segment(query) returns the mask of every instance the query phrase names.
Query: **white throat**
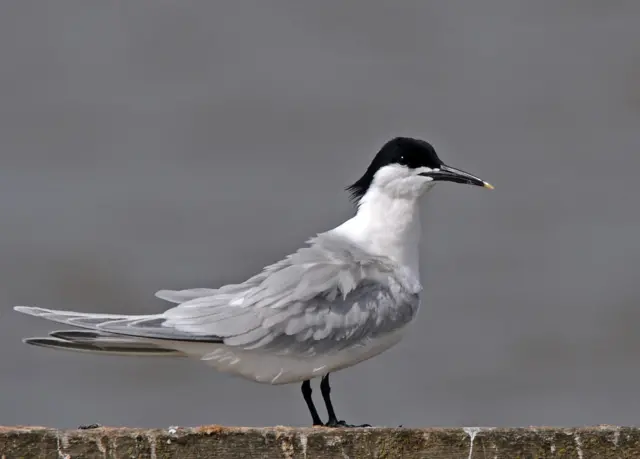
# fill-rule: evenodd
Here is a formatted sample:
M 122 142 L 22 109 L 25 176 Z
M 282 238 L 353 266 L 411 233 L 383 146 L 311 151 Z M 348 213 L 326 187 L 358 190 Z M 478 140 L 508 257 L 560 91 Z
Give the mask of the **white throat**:
M 418 196 L 406 197 L 400 197 L 388 193 L 376 187 L 371 187 L 362 198 L 356 215 L 332 231 L 351 240 L 373 254 L 385 256 L 408 269 L 419 279 L 419 249 L 421 230 Z

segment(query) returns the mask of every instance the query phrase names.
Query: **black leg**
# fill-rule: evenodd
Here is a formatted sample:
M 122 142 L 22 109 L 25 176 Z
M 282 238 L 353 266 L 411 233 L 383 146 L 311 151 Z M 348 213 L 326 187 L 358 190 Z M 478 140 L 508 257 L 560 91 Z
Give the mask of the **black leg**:
M 312 391 L 311 386 L 309 380 L 305 380 L 302 384 L 301 390 L 305 401 L 311 414 L 314 426 L 320 426 L 324 425 L 321 420 L 314 405 L 312 397 Z
M 329 382 L 329 373 L 328 375 L 323 376 L 320 385 L 322 396 L 324 400 L 326 407 L 329 419 L 328 420 L 327 425 L 338 425 L 338 420 L 335 413 L 330 396 L 331 389 Z
M 322 395 L 325 402 L 326 408 L 328 413 L 329 419 L 326 425 L 328 427 L 369 427 L 371 425 L 365 424 L 358 426 L 348 424 L 342 420 L 339 421 L 336 416 L 331 400 L 330 395 L 331 390 L 329 382 L 329 373 L 322 378 L 320 386 Z

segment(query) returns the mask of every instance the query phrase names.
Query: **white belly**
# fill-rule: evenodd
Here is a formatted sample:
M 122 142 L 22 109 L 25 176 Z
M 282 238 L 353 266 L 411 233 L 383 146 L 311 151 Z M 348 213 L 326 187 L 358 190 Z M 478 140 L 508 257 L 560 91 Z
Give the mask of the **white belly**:
M 235 374 L 261 383 L 274 384 L 282 384 L 298 382 L 317 377 L 346 368 L 373 357 L 383 352 L 396 344 L 401 340 L 404 329 L 400 329 L 362 344 L 337 353 L 318 355 L 311 358 L 272 354 L 255 350 L 240 350 L 220 344 L 184 342 L 172 342 L 171 347 L 181 351 L 192 357 L 196 357 L 220 371 Z M 166 346 L 167 342 L 158 341 L 157 344 Z

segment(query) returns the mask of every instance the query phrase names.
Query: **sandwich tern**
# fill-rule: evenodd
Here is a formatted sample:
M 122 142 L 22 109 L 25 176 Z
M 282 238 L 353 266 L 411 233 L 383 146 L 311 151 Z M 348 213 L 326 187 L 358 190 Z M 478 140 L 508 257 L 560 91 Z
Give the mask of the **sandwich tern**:
M 267 384 L 302 383 L 302 392 L 314 425 L 332 427 L 351 426 L 337 418 L 330 397 L 329 374 L 376 356 L 399 342 L 408 326 L 416 317 L 420 302 L 419 246 L 420 236 L 419 198 L 439 182 L 453 182 L 494 188 L 476 176 L 443 164 L 430 143 L 419 139 L 397 136 L 383 145 L 361 178 L 347 188 L 357 205 L 355 216 L 333 229 L 319 234 L 307 241 L 307 245 L 241 283 L 212 288 L 157 291 L 156 296 L 176 305 L 160 314 L 144 315 L 97 314 L 16 305 L 15 311 L 76 327 L 81 329 L 52 331 L 48 337 L 26 338 L 24 342 L 37 346 L 85 352 L 138 356 L 192 356 L 219 370 Z M 310 379 L 321 377 L 320 389 L 328 414 L 328 421 L 323 423 L 312 401 Z

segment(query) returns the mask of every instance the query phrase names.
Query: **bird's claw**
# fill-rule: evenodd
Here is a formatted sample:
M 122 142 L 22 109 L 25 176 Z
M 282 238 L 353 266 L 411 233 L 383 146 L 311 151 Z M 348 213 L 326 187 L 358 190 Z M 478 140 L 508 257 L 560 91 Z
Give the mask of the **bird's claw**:
M 371 425 L 367 424 L 358 425 L 354 425 L 346 423 L 344 420 L 329 420 L 325 425 L 325 427 L 336 428 L 358 428 L 371 427 Z
M 94 423 L 95 424 L 82 425 L 78 426 L 78 429 L 83 430 L 87 430 L 100 428 L 101 426 L 100 424 Z

